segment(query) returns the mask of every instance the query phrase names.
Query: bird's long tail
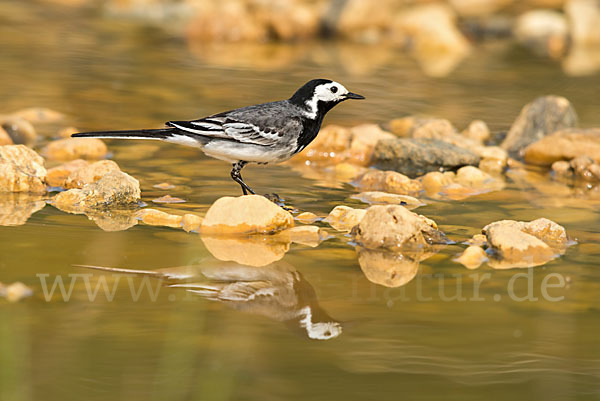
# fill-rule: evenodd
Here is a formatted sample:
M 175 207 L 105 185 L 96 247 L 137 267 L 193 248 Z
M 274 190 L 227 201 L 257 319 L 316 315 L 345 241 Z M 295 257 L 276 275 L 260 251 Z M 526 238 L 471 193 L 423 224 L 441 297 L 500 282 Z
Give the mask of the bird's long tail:
M 150 129 L 132 130 L 112 131 L 108 131 L 86 132 L 73 134 L 72 137 L 104 138 L 131 139 L 143 139 L 162 140 L 166 140 L 171 137 L 172 137 L 176 130 L 175 128 L 163 128 L 161 129 Z
M 197 147 L 201 147 L 208 142 L 207 138 L 187 132 L 183 132 L 177 128 L 173 127 L 167 127 L 169 128 L 153 129 L 130 130 L 116 131 L 108 131 L 86 132 L 73 134 L 71 137 L 115 139 L 131 139 L 158 140 L 186 146 Z

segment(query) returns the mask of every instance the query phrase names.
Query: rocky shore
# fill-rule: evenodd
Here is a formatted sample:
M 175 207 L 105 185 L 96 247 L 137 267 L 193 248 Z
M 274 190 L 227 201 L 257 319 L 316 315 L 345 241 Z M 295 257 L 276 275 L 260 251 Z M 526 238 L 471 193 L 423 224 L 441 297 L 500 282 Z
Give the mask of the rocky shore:
M 335 239 L 356 249 L 359 265 L 367 277 L 375 283 L 390 287 L 404 285 L 417 274 L 419 263 L 451 244 L 462 249 L 454 260 L 471 270 L 486 264 L 493 269 L 502 269 L 539 266 L 561 256 L 572 242 L 563 226 L 542 216 L 530 222 L 507 220 L 490 221 L 470 240 L 461 244 L 445 233 L 443 224 L 411 211 L 431 203 L 450 203 L 504 189 L 508 183 L 574 191 L 582 183 L 591 189 L 600 179 L 600 128 L 579 128 L 576 112 L 567 99 L 545 95 L 524 106 L 505 136 L 490 133 L 485 122 L 477 120 L 461 131 L 446 120 L 429 117 L 412 116 L 394 120 L 383 126 L 365 124 L 348 128 L 337 126 L 324 127 L 317 140 L 287 165 L 303 174 L 310 168 L 311 174 L 333 174 L 354 188 L 353 200 L 366 204 L 367 208 L 338 204 L 326 215 L 310 210 L 284 209 L 260 195 L 217 198 L 209 208 L 185 212 L 170 205 L 185 201 L 177 197 L 177 186 L 158 180 L 154 186 L 167 194 L 151 201 L 157 206 L 149 208 L 144 202 L 139 181 L 121 170 L 117 160 L 107 160 L 108 150 L 102 140 L 61 138 L 60 132 L 68 127 L 59 128 L 53 140 L 37 135 L 36 127 L 52 116 L 55 123 L 61 114 L 48 110 L 22 111 L 3 117 L 2 127 L 11 123 L 11 129 L 1 131 L 5 144 L 0 147 L 0 224 L 6 226 L 21 225 L 47 204 L 67 213 L 85 215 L 105 231 L 125 230 L 139 223 L 199 234 L 207 248 L 216 258 L 254 266 L 265 266 L 282 258 L 292 245 L 316 247 L 324 240 Z

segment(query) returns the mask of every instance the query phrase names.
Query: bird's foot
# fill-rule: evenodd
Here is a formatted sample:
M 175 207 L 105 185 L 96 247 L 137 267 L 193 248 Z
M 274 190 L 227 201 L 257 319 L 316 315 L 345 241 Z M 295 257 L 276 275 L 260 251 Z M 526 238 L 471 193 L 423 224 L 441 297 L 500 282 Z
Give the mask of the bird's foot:
M 298 211 L 293 207 L 289 206 L 285 204 L 285 200 L 275 193 L 269 193 L 271 194 L 267 194 L 263 195 L 265 198 L 272 202 L 276 204 L 285 210 L 291 212 L 293 212 Z

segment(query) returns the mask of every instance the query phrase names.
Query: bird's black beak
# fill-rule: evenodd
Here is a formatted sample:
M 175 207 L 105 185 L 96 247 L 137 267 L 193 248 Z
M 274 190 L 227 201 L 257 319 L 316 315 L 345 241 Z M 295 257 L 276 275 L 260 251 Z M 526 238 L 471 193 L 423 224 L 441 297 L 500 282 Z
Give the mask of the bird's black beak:
M 361 99 L 365 99 L 365 97 L 361 95 L 354 93 L 350 92 L 344 95 L 346 99 L 357 99 L 357 100 Z

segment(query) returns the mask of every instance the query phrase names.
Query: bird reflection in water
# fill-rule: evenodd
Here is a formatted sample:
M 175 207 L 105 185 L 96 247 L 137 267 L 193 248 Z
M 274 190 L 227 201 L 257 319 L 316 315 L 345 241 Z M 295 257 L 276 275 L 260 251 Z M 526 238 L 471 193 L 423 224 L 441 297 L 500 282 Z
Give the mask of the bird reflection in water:
M 283 261 L 278 261 L 265 266 L 257 267 L 248 266 L 233 262 L 212 261 L 198 265 L 194 265 L 153 270 L 136 270 L 84 265 L 77 266 L 114 273 L 122 273 L 149 276 L 162 280 L 167 287 L 182 289 L 207 300 L 223 303 L 234 309 L 262 316 L 285 323 L 289 328 L 315 340 L 328 340 L 340 336 L 342 332 L 342 324 L 331 317 L 319 305 L 314 288 L 292 265 Z

